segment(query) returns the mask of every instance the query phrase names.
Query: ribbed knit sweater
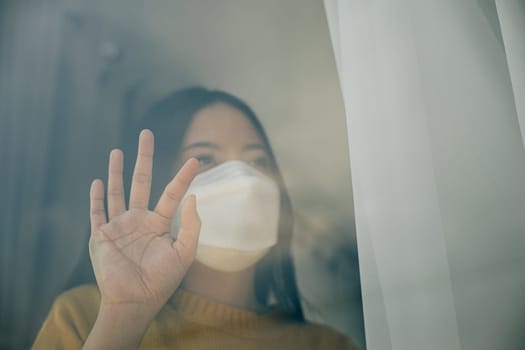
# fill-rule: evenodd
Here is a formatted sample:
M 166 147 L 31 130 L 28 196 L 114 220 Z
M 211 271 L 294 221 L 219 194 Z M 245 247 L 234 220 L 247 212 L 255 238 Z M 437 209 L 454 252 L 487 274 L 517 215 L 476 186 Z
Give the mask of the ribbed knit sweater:
M 193 350 L 226 349 L 230 350 L 243 349 L 270 349 L 274 350 L 285 349 L 357 349 L 347 337 L 325 326 L 306 322 L 299 322 L 292 320 L 276 310 L 263 314 L 258 314 L 223 304 L 184 290 L 179 289 L 167 303 L 151 323 L 142 340 L 140 349 L 178 349 Z M 87 338 L 96 320 L 100 301 L 100 293 L 95 285 L 85 285 L 63 293 L 54 303 L 49 314 L 34 343 L 33 349 L 80 349 Z

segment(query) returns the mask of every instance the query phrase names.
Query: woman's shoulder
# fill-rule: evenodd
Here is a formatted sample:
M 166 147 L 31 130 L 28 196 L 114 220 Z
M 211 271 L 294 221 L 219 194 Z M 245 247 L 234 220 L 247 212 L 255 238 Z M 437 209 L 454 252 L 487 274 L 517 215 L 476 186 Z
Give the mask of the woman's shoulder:
M 82 285 L 68 290 L 60 294 L 55 300 L 52 308 L 54 312 L 64 315 L 68 315 L 71 317 L 79 317 L 85 319 L 92 320 L 96 319 L 100 302 L 100 293 L 96 285 Z
M 100 300 L 100 294 L 99 290 L 97 286 L 92 284 L 86 284 L 84 285 L 78 286 L 63 292 L 56 298 L 55 303 L 64 304 L 75 304 L 79 303 L 86 304 L 86 303 L 93 304 L 99 304 Z
M 33 349 L 73 349 L 80 348 L 87 337 L 96 319 L 99 307 L 100 299 L 100 294 L 97 287 L 93 285 L 84 285 L 66 291 L 59 295 L 55 300 L 44 323 L 37 336 L 33 345 Z

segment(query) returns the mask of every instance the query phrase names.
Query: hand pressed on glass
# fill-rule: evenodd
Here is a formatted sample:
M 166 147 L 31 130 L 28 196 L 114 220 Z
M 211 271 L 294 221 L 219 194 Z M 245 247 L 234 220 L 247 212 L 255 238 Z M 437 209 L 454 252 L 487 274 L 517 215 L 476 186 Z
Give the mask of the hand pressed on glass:
M 177 240 L 173 240 L 169 234 L 171 219 L 190 183 L 198 171 L 198 160 L 190 158 L 166 187 L 154 210 L 148 210 L 151 181 L 154 144 L 153 132 L 144 129 L 140 134 L 138 152 L 133 176 L 128 210 L 125 206 L 123 178 L 123 153 L 119 150 L 113 150 L 110 155 L 108 181 L 108 221 L 105 214 L 103 181 L 97 179 L 92 182 L 90 194 L 90 218 L 91 222 L 90 255 L 96 278 L 101 294 L 102 305 L 132 304 L 150 310 L 154 314 L 162 307 L 181 282 L 195 255 L 200 227 L 194 196 L 189 196 L 183 205 L 182 214 L 182 225 Z

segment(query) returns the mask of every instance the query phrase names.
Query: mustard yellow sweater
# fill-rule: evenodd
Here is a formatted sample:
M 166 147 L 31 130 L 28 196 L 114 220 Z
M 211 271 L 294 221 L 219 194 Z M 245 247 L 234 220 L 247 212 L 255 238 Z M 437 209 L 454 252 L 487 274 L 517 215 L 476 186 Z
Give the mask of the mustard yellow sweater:
M 281 313 L 274 311 L 261 315 L 222 304 L 201 296 L 179 289 L 154 319 L 143 338 L 140 349 L 183 349 L 187 350 L 226 349 L 230 350 L 243 349 L 269 349 L 273 350 L 286 349 L 302 350 L 311 349 L 357 349 L 347 337 L 327 327 L 310 323 L 299 323 L 291 320 Z M 85 285 L 66 292 L 57 298 L 48 316 L 33 345 L 33 349 L 80 349 L 85 341 L 96 319 L 100 301 L 100 293 L 95 285 Z

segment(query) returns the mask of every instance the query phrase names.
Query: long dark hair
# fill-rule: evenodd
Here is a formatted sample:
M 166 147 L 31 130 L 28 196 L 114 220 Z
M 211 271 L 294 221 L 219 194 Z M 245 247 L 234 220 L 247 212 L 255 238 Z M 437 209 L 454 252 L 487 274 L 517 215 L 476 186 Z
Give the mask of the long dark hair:
M 293 218 L 290 198 L 266 134 L 262 125 L 253 111 L 245 102 L 229 93 L 217 90 L 211 90 L 201 87 L 190 87 L 175 92 L 155 103 L 138 123 L 137 127 L 126 143 L 132 146 L 124 151 L 129 155 L 135 154 L 137 133 L 144 128 L 152 130 L 155 136 L 155 153 L 151 195 L 152 201 L 156 201 L 160 196 L 163 184 L 168 182 L 173 173 L 173 166 L 180 151 L 185 134 L 191 123 L 194 116 L 204 108 L 219 103 L 226 104 L 241 111 L 252 124 L 259 135 L 271 158 L 275 178 L 280 189 L 280 216 L 278 230 L 278 242 L 256 266 L 255 279 L 255 289 L 258 302 L 267 305 L 271 294 L 275 298 L 278 308 L 296 320 L 303 321 L 304 317 L 300 302 L 293 264 L 291 257 L 291 239 L 293 228 Z M 133 169 L 133 164 L 127 164 L 125 169 Z M 133 157 L 127 156 L 127 160 L 131 161 Z

